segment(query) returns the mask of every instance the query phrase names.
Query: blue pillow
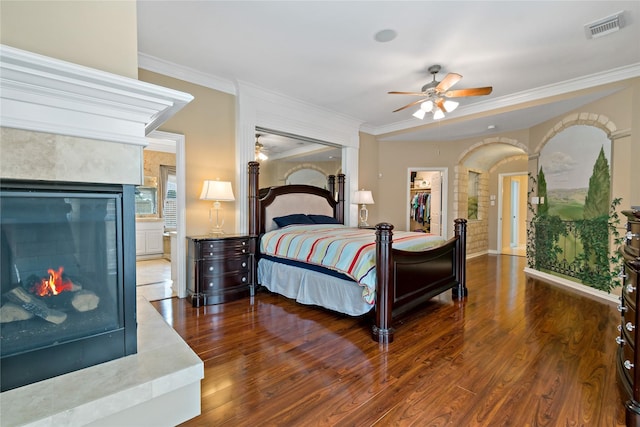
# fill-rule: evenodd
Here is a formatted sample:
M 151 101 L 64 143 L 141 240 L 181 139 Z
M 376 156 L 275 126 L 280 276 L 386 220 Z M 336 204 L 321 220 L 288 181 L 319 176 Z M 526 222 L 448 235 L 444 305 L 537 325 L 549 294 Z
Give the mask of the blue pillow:
M 318 224 L 341 224 L 338 220 L 333 217 L 325 215 L 318 215 L 310 214 L 308 215 L 307 215 L 313 223 Z
M 304 214 L 292 214 L 289 215 L 278 217 L 273 218 L 274 222 L 280 227 L 284 227 L 289 225 L 300 224 L 315 224 L 312 220 Z

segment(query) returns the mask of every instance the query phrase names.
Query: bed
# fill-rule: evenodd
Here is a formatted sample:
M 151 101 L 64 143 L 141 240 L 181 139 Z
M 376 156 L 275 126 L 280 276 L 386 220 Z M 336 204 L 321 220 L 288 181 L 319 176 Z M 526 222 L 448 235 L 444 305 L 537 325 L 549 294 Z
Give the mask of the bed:
M 288 185 L 259 189 L 259 162 L 248 162 L 250 265 L 249 284 L 253 295 L 260 286 L 308 305 L 316 305 L 353 316 L 373 313 L 372 338 L 379 343 L 392 343 L 395 332 L 393 320 L 438 295 L 451 289 L 453 299 L 461 299 L 467 296 L 466 280 L 466 219 L 455 219 L 455 237 L 445 240 L 424 233 L 393 231 L 393 224 L 381 223 L 369 230 L 344 226 L 344 175 L 329 176 L 327 189 L 304 185 Z M 354 258 L 347 258 L 347 253 L 357 254 Z

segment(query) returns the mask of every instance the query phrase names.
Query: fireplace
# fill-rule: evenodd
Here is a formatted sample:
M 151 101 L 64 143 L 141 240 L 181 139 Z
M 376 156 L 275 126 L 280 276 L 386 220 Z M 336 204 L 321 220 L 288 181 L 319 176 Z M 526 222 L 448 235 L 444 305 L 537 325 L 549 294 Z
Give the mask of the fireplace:
M 4 391 L 125 356 L 136 353 L 135 242 L 134 185 L 128 185 L 2 180 L 0 184 L 0 261 L 0 354 L 1 386 Z

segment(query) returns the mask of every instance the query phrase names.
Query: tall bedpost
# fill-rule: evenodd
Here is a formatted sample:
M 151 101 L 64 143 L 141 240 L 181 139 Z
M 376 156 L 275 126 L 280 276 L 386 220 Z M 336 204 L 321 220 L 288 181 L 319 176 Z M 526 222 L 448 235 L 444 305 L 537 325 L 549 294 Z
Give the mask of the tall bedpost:
M 259 233 L 259 162 L 252 161 L 248 163 L 249 180 L 248 181 L 249 186 L 248 191 L 249 228 L 248 226 L 249 236 L 249 283 L 251 296 L 254 296 L 257 289 L 257 260 L 256 256 L 257 252 L 257 244 Z
M 380 223 L 376 225 L 376 296 L 375 323 L 372 328 L 372 338 L 380 344 L 388 344 L 392 342 L 395 330 L 391 327 L 392 320 L 393 294 L 393 269 L 391 253 L 392 249 L 392 235 L 393 225 L 386 223 Z
M 338 191 L 336 219 L 342 224 L 345 224 L 345 174 L 337 174 L 338 186 Z
M 328 190 L 332 195 L 334 198 L 337 197 L 336 192 L 335 186 L 336 182 L 336 176 L 334 175 L 329 175 L 327 179 L 327 182 Z
M 466 285 L 466 240 L 467 220 L 462 218 L 454 219 L 455 227 L 455 236 L 458 237 L 455 250 L 456 250 L 455 258 L 456 266 L 456 280 L 458 285 L 452 289 L 452 297 L 455 299 L 460 299 L 468 295 L 468 291 Z

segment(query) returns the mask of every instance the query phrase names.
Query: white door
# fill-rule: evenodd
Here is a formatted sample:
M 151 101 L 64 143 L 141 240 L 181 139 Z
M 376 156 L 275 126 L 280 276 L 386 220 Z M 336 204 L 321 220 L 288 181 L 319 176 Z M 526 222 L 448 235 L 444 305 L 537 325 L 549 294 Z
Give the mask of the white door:
M 518 232 L 518 222 L 519 214 L 518 210 L 519 202 L 519 182 L 516 180 L 511 180 L 511 192 L 510 215 L 510 228 L 511 230 L 510 247 L 513 248 L 517 247 L 519 239 Z

